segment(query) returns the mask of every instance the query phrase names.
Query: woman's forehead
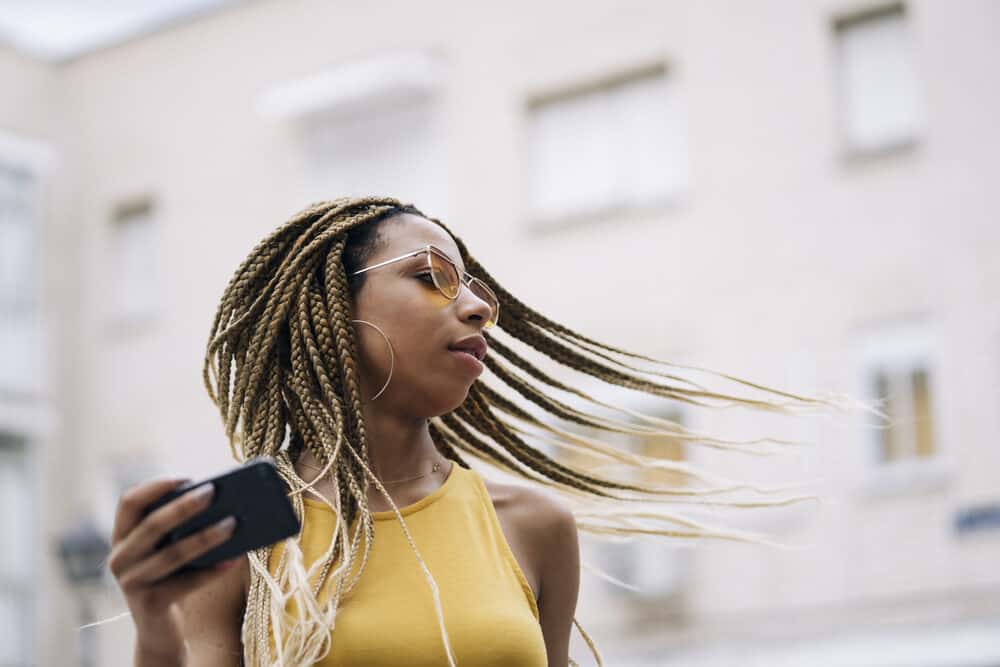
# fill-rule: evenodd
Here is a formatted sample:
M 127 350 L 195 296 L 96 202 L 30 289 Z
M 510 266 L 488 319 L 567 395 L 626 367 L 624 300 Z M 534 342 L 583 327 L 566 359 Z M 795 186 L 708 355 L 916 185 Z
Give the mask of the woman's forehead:
M 434 245 L 445 253 L 461 267 L 463 263 L 458 247 L 449 233 L 440 226 L 422 217 L 411 214 L 402 214 L 387 221 L 380 230 L 381 242 L 379 249 L 371 259 L 372 263 L 387 260 L 428 245 Z

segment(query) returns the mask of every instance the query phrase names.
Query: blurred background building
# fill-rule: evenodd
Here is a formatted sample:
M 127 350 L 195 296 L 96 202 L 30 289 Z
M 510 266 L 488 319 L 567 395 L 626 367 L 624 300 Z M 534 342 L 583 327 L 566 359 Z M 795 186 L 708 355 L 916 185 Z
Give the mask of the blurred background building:
M 990 0 L 883 2 L 863 0 L 605 0 L 495 3 L 166 0 L 139 2 L 0 1 L 0 634 L 0 666 L 71 665 L 87 650 L 95 665 L 130 665 L 133 634 L 128 619 L 79 632 L 80 616 L 55 546 L 67 532 L 91 520 L 106 535 L 118 496 L 126 487 L 161 471 L 200 477 L 230 465 L 220 422 L 200 383 L 204 346 L 218 299 L 233 270 L 257 240 L 311 201 L 349 194 L 386 193 L 408 199 L 458 230 L 491 272 L 529 303 L 581 332 L 651 355 L 703 365 L 795 391 L 833 390 L 886 399 L 895 427 L 879 432 L 855 423 L 640 405 L 720 436 L 801 438 L 817 445 L 766 459 L 637 440 L 622 445 L 688 459 L 736 478 L 772 483 L 813 479 L 827 502 L 718 516 L 804 547 L 793 551 L 707 541 L 685 549 L 658 542 L 586 546 L 585 560 L 640 590 L 634 591 L 585 574 L 578 616 L 613 665 L 1000 665 L 1000 189 L 996 188 L 1000 150 L 1000 3 Z M 126 611 L 112 581 L 87 592 L 97 618 Z M 587 664 L 577 637 L 571 653 Z

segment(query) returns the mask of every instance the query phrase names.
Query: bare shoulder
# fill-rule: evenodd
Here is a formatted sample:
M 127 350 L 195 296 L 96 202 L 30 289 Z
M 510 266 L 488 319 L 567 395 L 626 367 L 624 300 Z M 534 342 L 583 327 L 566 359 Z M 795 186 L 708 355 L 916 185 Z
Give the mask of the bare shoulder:
M 249 577 L 249 563 L 245 555 L 238 566 L 224 571 L 199 588 L 187 595 L 178 605 L 185 640 L 188 647 L 188 660 L 186 664 L 195 667 L 214 665 L 240 665 L 242 658 L 241 627 L 246 602 Z
M 505 528 L 509 527 L 517 533 L 515 539 L 536 555 L 535 562 L 539 564 L 543 556 L 565 548 L 576 548 L 576 521 L 567 504 L 549 494 L 526 485 L 493 481 L 484 479 L 485 485 L 500 519 Z
M 497 511 L 502 512 L 516 519 L 527 519 L 533 524 L 550 525 L 573 520 L 573 515 L 567 505 L 551 495 L 526 485 L 489 480 L 484 477 L 484 483 Z
M 540 490 L 523 485 L 503 483 L 484 480 L 488 491 L 515 555 L 522 563 L 538 603 L 539 619 L 546 647 L 548 663 L 554 665 L 568 664 L 569 637 L 578 597 L 580 567 L 578 533 L 574 515 L 565 503 Z

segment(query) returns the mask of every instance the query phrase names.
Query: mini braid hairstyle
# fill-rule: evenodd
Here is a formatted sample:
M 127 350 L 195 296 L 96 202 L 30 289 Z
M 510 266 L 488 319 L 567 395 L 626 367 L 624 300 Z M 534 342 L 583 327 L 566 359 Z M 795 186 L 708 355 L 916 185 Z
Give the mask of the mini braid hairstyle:
M 728 499 L 727 493 L 739 489 L 767 495 L 777 491 L 731 482 L 681 461 L 638 454 L 594 438 L 594 432 L 668 438 L 721 449 L 752 449 L 761 440 L 740 442 L 695 433 L 670 420 L 647 415 L 600 400 L 544 371 L 514 349 L 514 341 L 553 363 L 611 385 L 677 402 L 708 407 L 738 406 L 789 414 L 815 414 L 861 404 L 833 394 L 818 398 L 795 395 L 705 369 L 656 360 L 593 340 L 541 315 L 503 288 L 444 224 L 393 198 L 367 197 L 318 202 L 304 209 L 260 242 L 237 269 L 222 296 L 209 336 L 203 373 L 206 389 L 220 411 L 234 460 L 241 462 L 256 456 L 270 456 L 287 486 L 297 516 L 304 519 L 303 492 L 314 485 L 299 478 L 292 464 L 305 449 L 313 455 L 337 492 L 323 500 L 338 516 L 328 551 L 306 570 L 296 538 L 287 539 L 273 574 L 268 569 L 273 546 L 248 553 L 251 580 L 241 633 L 245 664 L 254 667 L 311 665 L 328 654 L 338 606 L 360 579 L 374 539 L 374 525 L 367 499 L 369 484 L 374 484 L 391 505 L 432 591 L 446 655 L 454 666 L 436 584 L 391 497 L 371 471 L 359 382 L 357 343 L 352 325 L 352 298 L 365 276 L 351 276 L 374 252 L 379 223 L 401 213 L 414 213 L 442 226 L 456 241 L 467 269 L 497 294 L 504 317 L 488 334 L 489 350 L 485 362 L 493 382 L 477 379 L 459 408 L 429 420 L 430 435 L 441 453 L 467 469 L 466 456 L 551 489 L 571 503 L 580 532 L 603 536 L 658 535 L 685 539 L 707 537 L 749 541 L 766 541 L 741 531 L 712 528 L 687 517 L 658 509 L 664 503 L 722 505 L 753 507 L 799 502 L 811 496 Z M 668 470 L 699 485 L 640 483 L 626 475 L 609 476 L 557 452 L 584 453 L 611 468 Z M 713 391 L 675 374 L 677 370 L 703 372 L 753 391 L 753 397 Z M 332 578 L 334 592 L 324 604 L 318 600 L 322 584 Z M 599 665 L 602 659 L 591 638 L 573 619 Z M 583 402 L 589 409 L 555 397 L 556 390 Z

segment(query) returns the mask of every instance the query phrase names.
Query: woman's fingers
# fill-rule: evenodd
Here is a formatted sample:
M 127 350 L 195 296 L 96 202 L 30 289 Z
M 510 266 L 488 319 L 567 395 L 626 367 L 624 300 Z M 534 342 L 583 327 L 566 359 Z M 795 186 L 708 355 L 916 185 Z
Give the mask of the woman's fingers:
M 149 481 L 136 486 L 128 490 L 120 499 L 115 518 L 115 522 L 112 534 L 112 545 L 125 538 L 142 519 L 144 510 L 147 506 L 185 481 L 184 479 L 172 478 L 166 478 Z
M 211 484 L 205 484 L 189 491 L 159 508 L 135 524 L 130 532 L 114 546 L 108 561 L 112 573 L 118 577 L 136 563 L 152 553 L 156 544 L 170 531 L 208 507 L 214 490 Z M 157 497 L 144 504 L 144 508 Z
M 235 517 L 228 517 L 187 537 L 157 551 L 128 568 L 118 575 L 119 584 L 125 592 L 135 591 L 157 583 L 185 564 L 223 543 L 231 537 L 236 525 Z M 181 579 L 189 578 L 186 574 L 177 578 Z M 164 582 L 168 589 L 171 584 Z
M 181 623 L 168 612 L 174 603 L 243 559 L 239 557 L 209 568 L 180 573 L 175 572 L 178 568 L 229 539 L 235 526 L 235 520 L 219 522 L 155 551 L 154 546 L 170 531 L 204 510 L 211 504 L 213 484 L 203 484 L 149 512 L 150 505 L 174 489 L 184 480 L 174 479 L 161 479 L 140 484 L 124 494 L 117 509 L 112 539 L 112 551 L 108 560 L 109 567 L 124 595 L 137 628 L 161 639 L 174 650 L 172 639 L 181 636 Z

